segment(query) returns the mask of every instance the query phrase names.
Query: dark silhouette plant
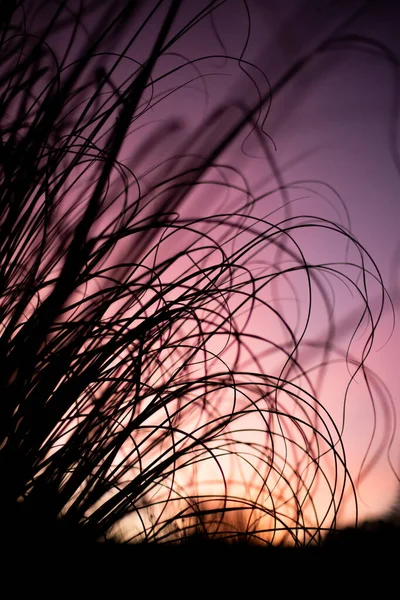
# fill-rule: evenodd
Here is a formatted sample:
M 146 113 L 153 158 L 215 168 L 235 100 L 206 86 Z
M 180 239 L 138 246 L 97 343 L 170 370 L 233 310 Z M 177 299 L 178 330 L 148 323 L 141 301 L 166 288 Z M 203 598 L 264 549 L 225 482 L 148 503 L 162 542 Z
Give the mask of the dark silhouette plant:
M 351 337 L 348 355 L 349 385 L 357 377 L 372 380 L 366 364 L 386 296 L 378 269 L 365 248 L 352 235 L 347 225 L 316 215 L 296 214 L 293 194 L 303 194 L 314 182 L 284 182 L 265 128 L 271 100 L 318 54 L 339 43 L 339 27 L 286 69 L 273 84 L 244 58 L 244 49 L 186 59 L 178 45 L 204 22 L 218 34 L 213 18 L 230 2 L 133 1 L 11 0 L 1 6 L 0 59 L 0 283 L 1 287 L 0 390 L 0 513 L 3 536 L 20 544 L 37 544 L 38 538 L 60 544 L 110 539 L 121 525 L 126 540 L 177 542 L 202 528 L 207 538 L 226 537 L 231 528 L 221 525 L 237 510 L 237 533 L 265 543 L 289 539 L 298 546 L 321 541 L 324 532 L 335 528 L 342 503 L 353 501 L 357 516 L 357 497 L 342 438 L 344 422 L 336 422 L 320 399 L 318 386 L 331 363 L 334 344 L 335 283 L 339 280 L 363 303 L 355 321 L 354 334 L 363 333 L 364 345 L 357 355 Z M 170 113 L 177 94 L 191 85 L 209 102 L 208 79 L 222 80 L 224 70 L 232 69 L 248 83 L 210 111 L 191 129 Z M 227 152 L 237 146 L 245 158 L 249 139 L 264 156 L 261 169 L 270 169 L 269 184 L 258 194 Z M 311 261 L 302 247 L 309 237 L 323 233 L 328 239 L 343 239 L 351 260 Z M 314 304 L 324 311 L 329 333 L 315 345 L 311 362 L 302 367 L 303 347 L 308 353 Z M 316 506 L 316 494 L 322 488 L 330 495 L 322 509 Z M 381 292 L 378 309 L 370 306 L 370 287 Z M 317 188 L 335 196 L 329 185 L 317 181 Z M 153 116 L 164 102 L 163 122 Z M 207 487 L 206 475 L 220 480 Z M 340 26 L 356 17 L 351 10 Z

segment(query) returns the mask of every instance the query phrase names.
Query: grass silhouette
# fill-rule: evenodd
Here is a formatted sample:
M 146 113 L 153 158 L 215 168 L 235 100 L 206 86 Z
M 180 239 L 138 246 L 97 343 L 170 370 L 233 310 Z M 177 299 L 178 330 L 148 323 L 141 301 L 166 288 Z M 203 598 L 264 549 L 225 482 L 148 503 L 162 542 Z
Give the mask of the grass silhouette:
M 353 334 L 363 333 L 363 348 L 353 352 L 353 337 L 345 361 L 350 365 L 349 386 L 359 375 L 367 384 L 373 377 L 366 363 L 387 296 L 375 261 L 345 225 L 326 218 L 292 212 L 292 190 L 307 190 L 307 182 L 284 183 L 264 128 L 271 101 L 321 51 L 352 40 L 337 29 L 294 62 L 270 86 L 265 76 L 260 86 L 240 48 L 234 57 L 227 52 L 189 60 L 173 48 L 203 20 L 212 31 L 213 17 L 223 3 L 148 2 L 116 1 L 110 3 L 12 0 L 2 9 L 0 79 L 0 281 L 1 289 L 0 388 L 0 513 L 4 543 L 32 562 L 39 547 L 64 550 L 63 569 L 74 552 L 121 552 L 115 539 L 142 543 L 128 551 L 144 558 L 154 542 L 168 544 L 173 560 L 184 560 L 189 546 L 204 555 L 203 543 L 237 541 L 223 549 L 286 543 L 302 547 L 307 558 L 336 525 L 341 506 L 352 501 L 357 521 L 357 495 L 342 439 L 344 421 L 338 424 L 320 400 L 313 372 L 324 373 L 331 363 L 335 281 L 341 280 L 361 302 Z M 215 107 L 189 132 L 174 116 L 154 124 L 153 112 L 187 85 L 200 85 L 207 98 L 206 69 L 216 61 L 238 70 L 252 91 Z M 235 144 L 243 150 L 249 138 L 255 140 L 271 173 L 271 184 L 258 195 L 234 163 L 228 164 L 225 153 Z M 341 238 L 352 259 L 312 263 L 302 251 L 303 234 Z M 302 348 L 306 347 L 315 303 L 323 308 L 329 326 L 328 339 L 319 340 L 312 367 L 301 366 Z M 370 305 L 370 286 L 382 293 L 378 310 Z M 322 511 L 316 506 L 316 496 L 321 487 L 329 497 Z M 204 468 L 210 468 L 218 484 L 204 486 Z M 268 197 L 273 208 L 263 217 L 258 206 Z M 291 295 L 295 309 L 285 310 L 284 294 Z M 233 206 L 223 200 L 228 193 L 236 194 Z M 254 316 L 269 327 L 252 327 Z M 358 13 L 351 10 L 341 27 Z M 171 68 L 162 59 L 172 55 Z

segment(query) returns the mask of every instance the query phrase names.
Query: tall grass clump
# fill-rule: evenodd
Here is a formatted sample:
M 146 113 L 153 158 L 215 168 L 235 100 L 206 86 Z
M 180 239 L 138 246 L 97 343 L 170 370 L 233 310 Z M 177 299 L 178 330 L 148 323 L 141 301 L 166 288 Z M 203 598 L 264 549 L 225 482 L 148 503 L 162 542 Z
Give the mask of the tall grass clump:
M 0 324 L 0 516 L 3 535 L 22 544 L 36 539 L 102 541 L 116 536 L 129 541 L 176 542 L 201 531 L 209 538 L 245 536 L 261 543 L 286 540 L 299 546 L 320 541 L 324 532 L 336 527 L 341 507 L 352 503 L 357 516 L 357 492 L 343 443 L 347 396 L 356 378 L 368 388 L 372 402 L 378 385 L 365 364 L 386 299 L 382 280 L 374 261 L 343 220 L 298 212 L 302 197 L 313 195 L 343 214 L 340 196 L 326 182 L 286 182 L 268 131 L 269 106 L 307 65 L 339 39 L 340 28 L 318 42 L 270 82 L 261 70 L 246 60 L 245 43 L 232 55 L 224 45 L 220 17 L 235 2 L 135 1 L 92 2 L 88 0 L 9 0 L 1 10 L 0 53 Z M 334 416 L 321 397 L 324 378 L 332 363 L 345 365 L 348 379 Z M 346 353 L 335 346 L 337 293 L 353 312 Z M 253 155 L 266 183 L 257 191 L 244 168 Z M 222 50 L 211 56 L 207 47 L 213 34 Z M 323 240 L 317 257 L 309 245 L 313 238 Z M 213 101 L 227 81 L 228 99 Z M 324 256 L 324 246 L 338 249 L 338 256 Z M 371 293 L 379 296 L 379 304 L 370 304 Z

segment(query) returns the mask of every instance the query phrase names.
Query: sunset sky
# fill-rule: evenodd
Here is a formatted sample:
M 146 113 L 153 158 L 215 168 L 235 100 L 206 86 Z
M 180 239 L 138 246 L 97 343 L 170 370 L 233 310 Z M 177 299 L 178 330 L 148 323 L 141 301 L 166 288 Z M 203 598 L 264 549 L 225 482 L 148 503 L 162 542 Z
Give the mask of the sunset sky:
M 292 352 L 290 336 L 274 311 L 280 312 L 298 337 L 308 322 L 297 359 L 309 375 L 309 382 L 295 368 L 288 377 L 294 385 L 314 386 L 318 400 L 334 420 L 327 430 L 335 437 L 335 426 L 341 431 L 350 473 L 358 486 L 361 518 L 376 517 L 392 506 L 398 484 L 394 470 L 400 473 L 400 432 L 395 430 L 400 404 L 399 365 L 400 329 L 393 316 L 398 317 L 400 294 L 400 204 L 398 196 L 400 177 L 398 126 L 400 105 L 399 38 L 400 12 L 395 2 L 296 0 L 228 0 L 182 35 L 157 62 L 142 107 L 144 112 L 134 121 L 118 158 L 132 168 L 144 193 L 156 182 L 190 166 L 197 157 L 211 151 L 244 113 L 272 91 L 272 96 L 253 117 L 258 118 L 258 129 L 248 124 L 217 158 L 218 166 L 209 167 L 182 206 L 172 207 L 185 219 L 231 213 L 233 225 L 243 228 L 239 237 L 226 243 L 225 250 L 235 254 L 242 243 L 249 243 L 253 234 L 244 228 L 249 224 L 263 236 L 269 227 L 282 246 L 266 243 L 257 245 L 248 258 L 254 276 L 293 266 L 302 251 L 308 265 L 336 265 L 342 279 L 326 268 L 313 288 L 310 317 L 307 279 L 303 268 L 260 288 L 246 331 L 249 345 L 237 361 L 247 370 L 277 378 L 283 369 L 287 374 L 286 355 L 281 348 Z M 385 296 L 383 312 L 374 335 L 373 346 L 366 363 L 370 379 L 370 390 L 360 371 L 352 381 L 355 365 L 361 360 L 370 332 L 367 314 L 354 335 L 366 306 L 350 280 L 362 287 L 361 260 L 361 254 L 343 233 L 350 232 L 367 254 L 363 255 L 371 317 L 378 319 L 383 291 L 376 278 L 379 270 L 395 311 Z M 166 11 L 160 10 L 112 74 L 110 86 L 119 87 L 147 57 Z M 208 3 L 184 0 L 171 34 L 177 32 Z M 98 57 L 98 66 L 107 71 L 117 52 L 121 52 L 133 31 L 127 31 L 107 49 L 110 54 Z M 162 244 L 163 258 L 185 248 L 198 232 L 194 230 Z M 89 18 L 69 49 L 67 64 L 78 54 L 96 23 Z M 225 348 L 229 335 L 213 340 L 209 349 L 229 362 L 236 360 L 232 348 Z M 190 267 L 192 258 L 184 255 L 165 273 L 165 280 Z M 55 33 L 52 40 L 60 61 L 67 46 L 67 35 Z M 300 418 L 302 408 L 290 395 L 282 401 L 284 409 Z M 236 465 L 227 461 L 226 468 L 232 480 L 251 477 Z M 72 191 L 63 208 L 79 207 L 81 182 Z M 322 482 L 315 496 L 323 513 L 326 509 L 328 487 Z M 236 397 L 220 394 L 216 410 L 229 409 Z M 354 507 L 350 501 L 340 515 L 343 523 L 354 519 Z M 210 466 L 198 467 L 203 480 L 220 477 Z M 122 206 L 122 200 L 104 213 L 103 222 L 117 215 Z M 298 73 L 285 77 L 299 58 L 308 58 Z M 293 229 L 293 240 L 279 229 L 302 223 L 301 229 Z M 215 237 L 225 240 L 229 229 L 221 224 Z M 198 225 L 199 231 L 212 235 L 210 223 Z M 142 19 L 150 3 L 144 2 L 137 18 Z M 286 451 L 277 439 L 276 452 L 283 457 Z M 246 322 L 247 314 L 238 314 L 238 327 Z M 286 496 L 277 483 L 276 493 L 284 502 Z M 293 439 L 300 445 L 301 433 L 292 430 Z M 247 428 L 259 427 L 249 415 Z M 31 25 L 40 28 L 40 14 Z M 248 364 L 254 353 L 260 361 Z M 253 443 L 258 434 L 248 431 Z M 249 197 L 257 198 L 250 208 Z
M 289 186 L 293 215 L 313 215 L 338 222 L 350 230 L 376 262 L 397 313 L 399 276 L 398 258 L 400 205 L 398 199 L 398 187 L 400 183 L 396 111 L 399 107 L 399 71 L 383 53 L 380 44 L 399 57 L 400 48 L 394 23 L 399 23 L 399 14 L 394 2 L 373 3 L 346 26 L 339 27 L 363 2 L 257 2 L 232 1 L 216 10 L 213 17 L 216 36 L 207 18 L 179 41 L 176 50 L 189 60 L 208 54 L 237 55 L 245 48 L 243 58 L 259 67 L 273 87 L 293 61 L 311 51 L 338 27 L 338 35 L 360 35 L 376 41 L 376 45 L 344 41 L 316 54 L 299 74 L 273 97 L 264 130 L 272 138 L 267 142 L 282 180 L 278 183 L 256 141 L 243 135 L 240 143 L 226 151 L 226 158 L 244 173 L 251 188 L 261 196 L 282 184 Z M 360 514 L 364 517 L 379 515 L 390 506 L 397 491 L 397 480 L 388 459 L 387 451 L 395 469 L 400 467 L 400 436 L 397 431 L 389 450 L 388 445 L 394 424 L 391 402 L 399 410 L 400 385 L 397 364 L 400 335 L 397 323 L 392 334 L 393 316 L 388 299 L 367 364 L 380 380 L 375 391 L 376 429 L 370 450 L 369 459 L 378 450 L 382 452 L 362 481 L 360 488 Z M 207 106 L 203 84 L 196 82 L 172 95 L 147 116 L 148 121 L 173 115 L 183 119 L 188 130 L 194 130 L 219 102 L 228 104 L 235 95 L 243 103 L 251 105 L 256 96 L 254 87 L 236 65 L 220 57 L 198 64 L 200 71 L 216 73 L 204 79 L 209 95 Z M 346 409 L 346 424 L 343 437 L 351 474 L 356 478 L 373 433 L 373 408 L 365 386 L 358 380 L 350 389 Z M 310 262 L 341 261 L 345 256 L 345 241 L 339 236 L 316 231 L 298 236 Z M 339 285 L 335 288 L 334 321 L 338 326 L 336 342 L 345 351 L 360 314 L 361 303 Z M 339 423 L 349 373 L 343 365 L 333 364 L 326 369 L 324 382 L 319 386 L 320 399 Z M 275 192 L 259 201 L 253 213 L 260 216 L 272 213 L 288 199 Z M 314 337 L 324 339 L 327 329 L 326 313 L 315 302 L 311 327 Z M 213 210 L 214 194 L 194 201 L 193 212 Z M 370 303 L 373 311 L 378 311 L 381 289 L 371 283 Z M 310 349 L 302 355 L 307 366 L 318 365 L 318 350 Z M 266 84 L 261 72 L 249 66 L 248 71 L 264 93 Z M 254 315 L 252 325 L 257 332 L 266 325 Z M 220 201 L 235 202 L 235 196 L 231 194 Z M 177 63 L 181 60 L 175 56 L 164 60 Z M 285 217 L 275 213 L 275 223 Z M 191 13 L 187 3 L 182 15 Z M 160 152 L 170 150 L 161 143 Z M 350 508 L 344 519 L 352 517 Z M 349 260 L 356 258 L 350 250 Z M 245 49 L 247 33 L 250 41 Z
M 285 181 L 314 179 L 328 183 L 339 193 L 349 213 L 352 232 L 376 261 L 398 316 L 399 287 L 399 235 L 400 207 L 398 193 L 400 180 L 398 146 L 398 119 L 395 112 L 399 110 L 399 70 L 378 49 L 360 45 L 352 47 L 344 44 L 319 56 L 275 102 L 272 107 L 269 132 L 278 146 L 276 156 Z M 400 382 L 398 372 L 400 333 L 398 321 L 389 340 L 393 323 L 388 303 L 377 335 L 375 351 L 370 355 L 368 365 L 384 382 L 398 411 L 400 407 Z M 395 23 L 399 24 L 400 14 L 396 2 L 376 2 L 342 32 L 367 36 L 386 46 L 398 59 L 400 48 Z M 353 389 L 349 406 L 348 427 L 344 437 L 352 467 L 356 472 L 372 429 L 372 413 L 365 389 Z M 360 489 L 362 499 L 360 509 L 367 516 L 379 515 L 390 505 L 398 485 L 386 457 L 382 456 Z M 284 30 L 272 47 L 283 57 L 292 43 L 311 43 L 304 10 L 304 22 L 300 19 Z M 332 214 L 317 196 L 305 202 L 298 210 L 314 214 Z M 400 437 L 398 431 L 389 452 L 393 465 L 400 472 Z M 346 318 L 351 311 L 349 299 L 335 305 L 338 317 L 346 330 Z M 375 442 L 388 440 L 390 434 L 378 408 L 379 420 Z M 330 404 L 339 382 L 333 371 L 325 390 L 326 403 Z M 351 9 L 356 3 L 337 3 L 339 15 Z M 264 20 L 266 29 L 275 22 L 273 8 Z M 313 249 L 317 254 L 324 247 L 324 240 L 319 240 Z M 335 20 L 324 17 L 323 26 L 331 26 Z M 260 25 L 257 35 L 261 47 L 263 37 Z M 271 63 L 266 57 L 265 70 L 268 74 Z M 251 176 L 258 177 L 257 168 L 251 168 Z M 292 6 L 301 6 L 301 2 L 292 2 Z M 255 29 L 262 22 L 255 19 Z M 344 210 L 336 204 L 342 216 Z

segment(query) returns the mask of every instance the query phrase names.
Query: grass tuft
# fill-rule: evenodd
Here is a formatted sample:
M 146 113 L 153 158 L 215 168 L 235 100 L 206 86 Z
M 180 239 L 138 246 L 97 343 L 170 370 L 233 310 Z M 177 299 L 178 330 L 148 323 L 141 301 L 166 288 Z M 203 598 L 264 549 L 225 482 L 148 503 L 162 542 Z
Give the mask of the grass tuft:
M 357 495 L 343 441 L 344 420 L 333 416 L 319 396 L 324 376 L 335 360 L 349 367 L 348 383 L 375 381 L 366 364 L 387 297 L 380 273 L 366 249 L 339 220 L 296 212 L 295 204 L 314 182 L 285 182 L 265 127 L 271 103 L 314 58 L 338 39 L 338 29 L 280 74 L 272 85 L 244 56 L 242 50 L 189 58 L 180 49 L 202 25 L 210 35 L 231 2 L 171 2 L 10 0 L 0 14 L 0 481 L 0 514 L 3 537 L 23 545 L 40 539 L 66 547 L 117 538 L 147 544 L 217 539 L 258 544 L 288 543 L 299 546 L 320 543 L 326 532 L 336 528 L 339 512 L 352 501 L 357 521 Z M 358 301 L 347 352 L 335 356 L 335 285 Z M 344 246 L 338 258 L 313 260 L 305 248 L 313 236 Z M 269 180 L 258 192 L 247 177 L 245 167 L 250 141 Z M 224 81 L 223 74 L 238 77 L 239 86 L 226 101 L 212 105 L 211 80 Z M 204 119 L 180 117 L 190 85 L 204 104 Z M 327 336 L 315 338 L 315 310 L 328 322 Z M 320 181 L 316 188 L 341 203 L 336 191 Z M 371 290 L 380 293 L 378 307 L 370 303 Z

